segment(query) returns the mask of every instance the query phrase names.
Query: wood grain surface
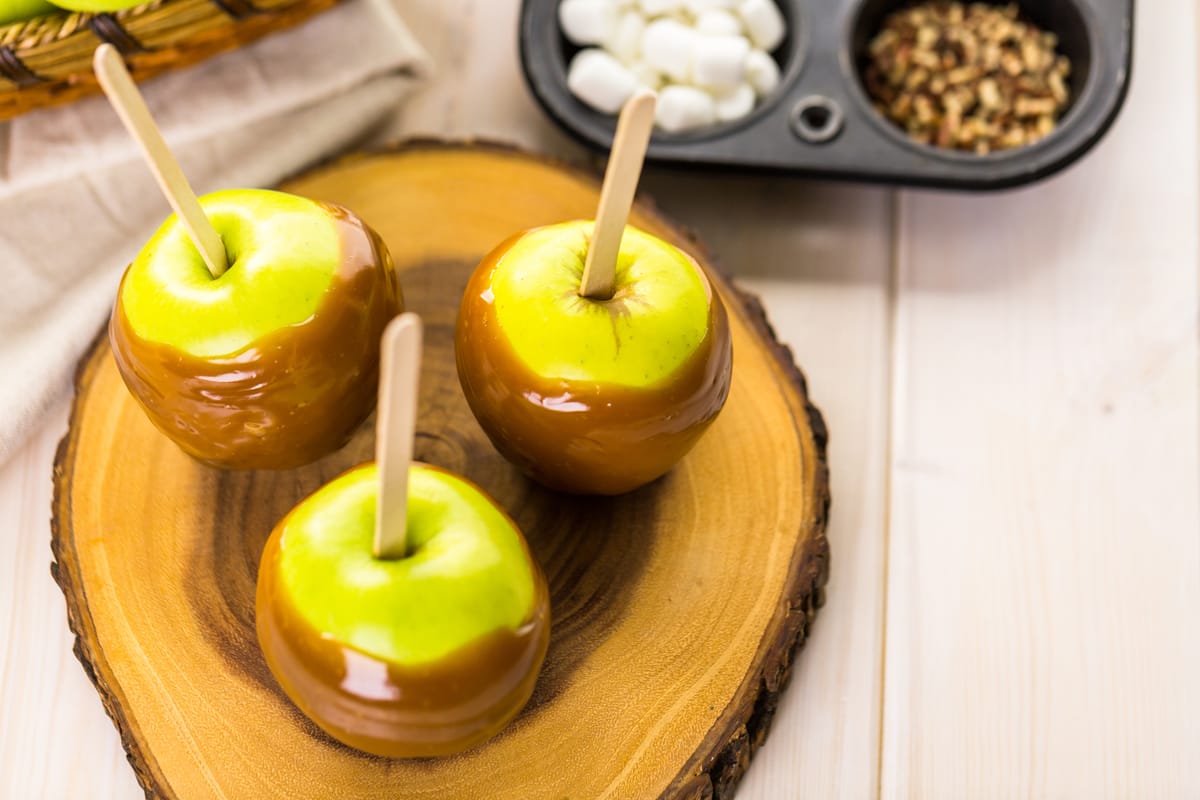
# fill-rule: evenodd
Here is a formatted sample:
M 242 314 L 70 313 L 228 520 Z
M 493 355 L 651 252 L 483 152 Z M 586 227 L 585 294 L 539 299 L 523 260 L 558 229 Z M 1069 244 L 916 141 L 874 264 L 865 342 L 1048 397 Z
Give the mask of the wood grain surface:
M 155 797 L 421 797 L 729 797 L 767 733 L 794 654 L 812 622 L 827 578 L 825 428 L 786 349 L 776 342 L 757 302 L 716 280 L 730 310 L 736 362 L 727 408 L 695 450 L 665 479 L 617 500 L 565 498 L 530 484 L 496 454 L 465 407 L 454 369 L 453 324 L 462 288 L 482 253 L 514 230 L 589 214 L 598 199 L 595 177 L 508 149 L 415 144 L 393 152 L 348 159 L 294 181 L 289 190 L 351 207 L 384 236 L 401 272 L 407 303 L 427 324 L 416 456 L 469 476 L 511 510 L 549 576 L 554 620 L 550 650 L 534 698 L 513 726 L 479 749 L 451 759 L 395 761 L 365 756 L 328 739 L 289 704 L 267 672 L 253 635 L 253 593 L 258 554 L 274 523 L 303 497 L 339 472 L 370 457 L 374 433 L 367 425 L 345 449 L 307 467 L 287 472 L 222 472 L 196 464 L 152 428 L 124 389 L 103 338 L 81 366 L 71 424 L 57 460 L 54 535 L 55 575 L 65 594 L 78 653 L 113 716 L 143 788 Z M 633 221 L 707 258 L 698 244 L 643 203 Z

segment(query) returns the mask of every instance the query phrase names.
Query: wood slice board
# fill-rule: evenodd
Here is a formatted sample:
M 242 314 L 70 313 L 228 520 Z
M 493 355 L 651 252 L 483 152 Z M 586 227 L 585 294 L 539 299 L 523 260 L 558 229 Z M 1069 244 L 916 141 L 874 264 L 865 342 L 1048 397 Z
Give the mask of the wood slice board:
M 332 741 L 298 712 L 275 685 L 255 644 L 253 598 L 259 552 L 273 525 L 299 500 L 342 471 L 371 457 L 370 423 L 344 449 L 310 466 L 286 472 L 222 472 L 193 462 L 151 426 L 122 385 L 104 336 L 80 364 L 70 426 L 56 457 L 52 572 L 65 594 L 77 655 L 102 696 L 147 796 L 169 798 L 602 798 L 700 798 L 729 796 L 767 732 L 778 696 L 821 600 L 827 575 L 825 429 L 788 350 L 776 341 L 758 302 L 713 276 L 730 312 L 736 365 L 728 405 L 698 446 L 665 479 L 616 500 L 558 496 L 529 483 L 495 452 L 470 414 L 457 382 L 453 353 L 453 321 L 468 274 L 484 253 L 517 229 L 593 214 L 600 184 L 590 173 L 498 146 L 412 142 L 387 151 L 344 159 L 288 183 L 287 190 L 347 205 L 380 231 L 396 259 L 409 309 L 422 314 L 427 326 L 416 457 L 466 474 L 510 509 L 547 574 L 552 594 L 553 634 L 545 666 L 529 706 L 508 729 L 478 749 L 453 758 L 401 761 L 366 756 Z M 701 245 L 642 201 L 632 221 L 709 261 Z

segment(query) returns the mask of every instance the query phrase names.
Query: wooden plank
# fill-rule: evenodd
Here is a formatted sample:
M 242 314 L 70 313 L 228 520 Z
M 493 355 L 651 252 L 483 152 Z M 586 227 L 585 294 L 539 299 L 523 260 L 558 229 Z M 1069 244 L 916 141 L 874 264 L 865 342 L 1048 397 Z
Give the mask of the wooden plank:
M 1200 690 L 1200 626 L 1200 538 L 1197 309 L 1198 219 L 1197 149 L 1196 6 L 1189 0 L 1140 5 L 1134 88 L 1115 130 L 1084 163 L 1046 184 L 992 197 L 904 194 L 900 206 L 891 515 L 881 796 L 885 798 L 1196 797 L 1200 792 Z
M 828 534 L 833 555 L 827 600 L 781 702 L 770 737 L 750 767 L 738 794 L 739 800 L 778 800 L 796 797 L 863 799 L 876 793 L 879 733 L 887 402 L 890 349 L 888 313 L 891 193 L 883 190 L 760 178 L 655 172 L 647 176 L 643 186 L 672 214 L 701 233 L 717 259 L 745 287 L 760 294 L 781 341 L 790 345 L 808 377 L 811 396 L 829 423 L 833 506 Z
M 62 593 L 49 575 L 49 513 L 52 489 L 50 467 L 60 433 L 65 429 L 67 408 L 64 401 L 48 416 L 45 428 L 0 469 L 0 721 L 0 798 L 133 798 L 142 796 L 112 727 L 89 680 L 72 653 Z

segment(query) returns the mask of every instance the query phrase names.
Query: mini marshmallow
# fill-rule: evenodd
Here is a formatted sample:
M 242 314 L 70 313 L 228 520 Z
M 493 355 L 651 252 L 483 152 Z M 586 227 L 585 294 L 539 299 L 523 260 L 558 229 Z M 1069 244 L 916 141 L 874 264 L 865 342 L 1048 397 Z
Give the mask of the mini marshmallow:
M 759 100 L 773 93 L 780 83 L 780 66 L 768 52 L 778 47 L 786 35 L 786 20 L 777 0 L 561 0 L 558 17 L 565 37 L 578 44 L 595 45 L 578 52 L 568 68 L 568 89 L 584 104 L 607 114 L 617 114 L 634 91 L 642 87 L 659 93 L 655 124 L 662 131 L 679 132 L 740 119 L 751 113 Z
M 751 49 L 750 44 L 743 36 L 718 36 L 696 35 L 693 44 L 691 77 L 698 86 L 720 90 L 732 89 L 742 82 L 745 61 Z
M 619 11 L 616 4 L 610 0 L 564 0 L 559 7 L 559 21 L 564 34 L 570 41 L 581 45 L 602 43 L 611 39 L 617 29 Z
M 638 0 L 642 11 L 648 17 L 667 15 L 683 10 L 684 5 L 684 0 Z
M 656 125 L 664 131 L 678 132 L 712 125 L 716 118 L 715 104 L 711 95 L 704 91 L 690 86 L 673 85 L 665 87 L 659 94 L 655 118 Z
M 604 47 L 622 62 L 628 65 L 638 59 L 641 49 L 642 38 L 646 25 L 644 17 L 638 11 L 628 11 L 621 15 L 611 38 L 605 41 Z
M 695 17 L 707 11 L 720 9 L 723 10 L 732 10 L 736 8 L 738 0 L 684 0 L 684 4 L 687 10 L 691 12 Z
M 662 87 L 665 81 L 662 75 L 655 69 L 649 65 L 643 62 L 636 62 L 628 65 L 628 68 L 635 78 L 640 86 L 656 92 Z
M 744 62 L 744 71 L 746 80 L 760 98 L 768 95 L 775 90 L 780 81 L 780 73 L 778 65 L 772 56 L 761 50 L 751 50 L 747 55 Z
M 739 18 L 727 11 L 718 9 L 701 12 L 696 18 L 695 29 L 699 34 L 735 36 L 744 34 L 744 28 Z
M 756 100 L 755 92 L 750 85 L 743 83 L 730 92 L 715 97 L 715 111 L 716 119 L 721 122 L 726 122 L 742 118 L 747 115 L 753 110 Z
M 697 36 L 690 28 L 673 19 L 658 19 L 647 25 L 643 34 L 641 44 L 641 52 L 643 61 L 676 81 L 687 81 L 691 69 L 691 62 L 693 51 L 693 41 Z
M 737 9 L 745 25 L 751 40 L 757 48 L 767 51 L 773 51 L 782 41 L 786 31 L 786 22 L 780 9 L 774 0 L 742 0 Z
M 580 51 L 573 59 L 568 70 L 567 85 L 571 92 L 583 102 L 604 113 L 616 114 L 637 88 L 638 82 L 632 73 L 611 55 L 599 49 L 592 48 Z

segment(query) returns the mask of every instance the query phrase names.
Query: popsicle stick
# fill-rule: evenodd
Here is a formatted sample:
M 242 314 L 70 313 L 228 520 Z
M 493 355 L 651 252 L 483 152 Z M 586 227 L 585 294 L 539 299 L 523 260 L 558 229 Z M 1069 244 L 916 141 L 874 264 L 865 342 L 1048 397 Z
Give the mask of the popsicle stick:
M 604 179 L 592 237 L 589 247 L 579 294 L 584 297 L 603 300 L 611 298 L 614 290 L 614 279 L 619 247 L 635 194 L 652 130 L 657 96 L 649 90 L 640 90 L 627 101 L 620 114 Z
M 383 334 L 381 349 L 381 367 L 376 432 L 376 461 L 379 479 L 374 538 L 374 554 L 376 558 L 402 558 L 406 551 L 408 477 L 413 451 L 423 330 L 420 318 L 414 313 L 405 313 L 392 320 Z
M 128 131 L 138 144 L 162 191 L 200 253 L 209 271 L 215 279 L 228 268 L 227 255 L 221 238 L 203 211 L 179 164 L 168 148 L 142 97 L 115 47 L 106 43 L 99 46 L 94 53 L 93 66 L 96 76 L 110 103 Z

